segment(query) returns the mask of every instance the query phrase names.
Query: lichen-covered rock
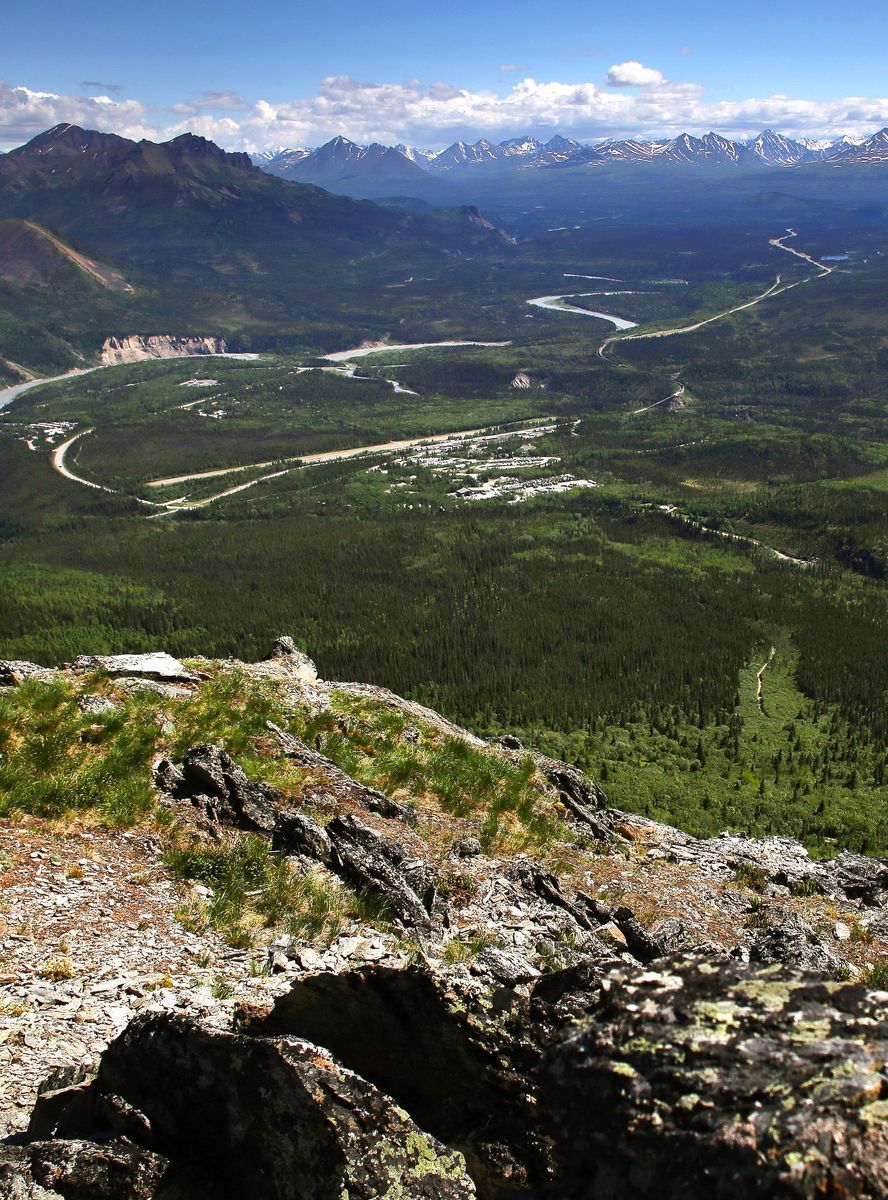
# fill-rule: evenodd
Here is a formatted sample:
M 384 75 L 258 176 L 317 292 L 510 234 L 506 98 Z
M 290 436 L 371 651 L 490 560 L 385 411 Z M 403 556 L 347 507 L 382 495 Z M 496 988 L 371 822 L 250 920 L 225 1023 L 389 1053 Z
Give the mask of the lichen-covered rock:
M 758 967 L 674 957 L 649 968 L 613 973 L 596 1014 L 568 1032 L 551 1053 L 546 1099 L 557 1127 L 558 1195 L 576 1200 L 648 1200 L 750 1200 L 754 1197 L 876 1200 L 888 1196 L 888 995 L 774 966 Z
M 0 1149 L 0 1200 L 55 1200 L 59 1197 L 69 1200 L 149 1200 L 156 1195 L 170 1165 L 163 1156 L 142 1148 L 117 1141 L 92 1142 L 75 1139 L 59 1139 Z
M 467 1200 L 475 1194 L 461 1156 L 438 1143 L 370 1083 L 353 1073 L 318 1046 L 292 1038 L 255 1037 L 215 1031 L 181 1017 L 137 1018 L 104 1053 L 97 1082 L 98 1093 L 117 1096 L 147 1117 L 155 1145 L 176 1164 L 187 1163 L 217 1185 L 218 1195 L 267 1200 Z
M 790 913 L 781 920 L 770 925 L 757 934 L 750 947 L 749 956 L 751 961 L 762 963 L 782 963 L 808 970 L 816 971 L 834 979 L 841 977 L 844 964 L 825 941 L 798 914 Z
M 550 1148 L 545 1129 L 545 1115 L 535 1100 L 542 1056 L 528 998 L 509 988 L 491 989 L 468 977 L 416 967 L 399 970 L 368 967 L 341 974 L 321 973 L 304 977 L 249 1029 L 272 1035 L 290 1034 L 328 1047 L 340 1060 L 388 1094 L 424 1128 L 465 1154 L 482 1196 L 531 1185 L 538 1189 L 548 1177 Z

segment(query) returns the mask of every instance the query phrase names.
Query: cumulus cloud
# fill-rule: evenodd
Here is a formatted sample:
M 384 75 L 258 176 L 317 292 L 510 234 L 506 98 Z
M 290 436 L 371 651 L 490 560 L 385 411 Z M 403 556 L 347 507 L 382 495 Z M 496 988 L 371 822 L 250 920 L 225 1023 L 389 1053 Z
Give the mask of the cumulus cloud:
M 636 61 L 629 61 L 611 66 L 606 75 L 606 82 L 609 87 L 655 87 L 666 83 L 665 76 L 658 70 L 647 67 Z
M 22 86 L 10 87 L 0 79 L 0 147 L 8 149 L 21 144 L 40 132 L 59 123 L 67 122 L 135 138 L 150 137 L 156 133 L 156 127 L 149 122 L 149 107 L 135 100 L 116 100 L 105 94 L 87 97 L 58 94 L 46 91 L 38 91 Z
M 514 72 L 525 71 L 528 69 L 526 64 L 503 63 L 505 64 L 500 64 L 499 69 L 502 72 L 506 72 L 510 73 Z
M 212 91 L 159 112 L 138 101 L 107 95 L 65 96 L 0 84 L 0 144 L 9 149 L 56 123 L 66 121 L 134 137 L 167 138 L 189 130 L 212 139 L 228 149 L 253 151 L 275 146 L 314 146 L 340 133 L 358 142 L 408 143 L 439 148 L 457 139 L 502 139 L 526 133 L 548 136 L 557 131 L 591 141 L 612 137 L 656 137 L 715 130 L 733 136 L 753 135 L 768 125 L 795 136 L 867 134 L 888 123 L 888 99 L 852 97 L 817 102 L 783 95 L 727 101 L 708 98 L 695 83 L 669 81 L 658 71 L 633 61 L 612 66 L 601 84 L 537 80 L 529 75 L 513 80 L 508 88 L 485 90 L 464 88 L 445 80 L 428 84 L 414 78 L 400 83 L 363 81 L 342 74 L 325 78 L 314 95 L 282 101 L 271 99 L 249 100 L 227 89 Z

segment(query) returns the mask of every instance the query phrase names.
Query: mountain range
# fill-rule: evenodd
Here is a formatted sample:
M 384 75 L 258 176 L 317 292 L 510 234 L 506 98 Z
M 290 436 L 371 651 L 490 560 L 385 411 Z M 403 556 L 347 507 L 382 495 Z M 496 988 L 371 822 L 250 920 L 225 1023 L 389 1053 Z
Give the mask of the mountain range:
M 132 331 L 164 334 L 171 330 L 238 337 L 282 330 L 341 327 L 343 310 L 364 305 L 367 293 L 391 272 L 398 276 L 443 261 L 483 255 L 512 243 L 472 206 L 433 209 L 361 202 L 302 183 L 276 178 L 257 168 L 246 154 L 228 153 L 206 139 L 187 133 L 165 143 L 138 141 L 62 123 L 0 158 L 0 339 L 3 358 L 40 371 L 72 365 L 72 356 L 91 354 L 105 337 Z M 380 148 L 376 164 L 403 163 L 406 170 L 424 174 L 397 151 Z M 54 340 L 41 335 L 48 327 L 59 332 Z
M 364 179 L 418 182 L 423 175 L 445 177 L 478 170 L 555 169 L 602 166 L 613 163 L 640 163 L 664 166 L 733 167 L 795 167 L 824 162 L 837 167 L 888 162 L 888 127 L 860 141 L 846 136 L 833 141 L 796 140 L 770 129 L 743 143 L 710 131 L 700 138 L 684 133 L 671 139 L 649 140 L 624 139 L 587 144 L 557 134 L 544 143 L 529 135 L 495 143 L 483 138 L 473 143 L 458 141 L 438 153 L 406 146 L 359 145 L 340 135 L 316 149 L 286 149 L 254 155 L 253 161 L 265 171 L 283 178 L 323 184 Z

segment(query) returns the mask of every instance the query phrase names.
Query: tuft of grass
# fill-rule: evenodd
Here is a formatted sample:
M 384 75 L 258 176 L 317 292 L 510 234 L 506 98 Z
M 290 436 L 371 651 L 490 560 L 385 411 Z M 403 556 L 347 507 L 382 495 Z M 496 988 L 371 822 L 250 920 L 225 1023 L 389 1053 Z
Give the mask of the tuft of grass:
M 864 974 L 861 981 L 869 988 L 876 991 L 888 991 L 888 962 L 882 962 L 875 965 Z
M 254 739 L 266 736 L 267 722 L 281 723 L 286 719 L 280 698 L 272 680 L 251 680 L 240 668 L 225 668 L 205 682 L 190 696 L 173 704 L 170 715 L 176 730 L 169 749 L 175 757 L 180 757 L 189 748 L 199 742 L 211 742 L 221 744 L 234 756 L 242 755 L 251 749 Z
M 220 976 L 214 979 L 211 985 L 211 993 L 215 999 L 222 1001 L 230 998 L 234 993 L 234 989 L 227 980 Z
M 272 851 L 267 840 L 255 835 L 235 835 L 216 846 L 173 846 L 165 856 L 165 865 L 174 877 L 204 884 L 213 893 L 203 905 L 192 902 L 179 906 L 174 915 L 187 927 L 194 928 L 201 922 L 216 929 L 232 946 L 246 949 L 254 944 L 261 929 L 285 928 L 292 936 L 318 944 L 331 944 L 350 916 L 381 923 L 379 906 L 316 873 L 299 871 L 286 858 Z
M 454 817 L 481 817 L 479 836 L 485 850 L 511 843 L 520 848 L 547 846 L 564 838 L 563 824 L 548 809 L 544 795 L 535 783 L 536 766 L 529 754 L 517 763 L 463 739 L 412 723 L 408 740 L 406 715 L 381 704 L 339 693 L 332 696 L 330 709 L 318 714 L 303 714 L 290 728 L 307 742 L 319 745 L 324 754 L 355 779 L 391 794 L 403 789 L 422 796 Z
M 758 893 L 762 893 L 768 885 L 768 877 L 764 870 L 752 863 L 746 862 L 740 862 L 735 869 L 734 878 L 736 883 Z
M 485 950 L 501 944 L 499 940 L 492 935 L 483 933 L 469 938 L 461 938 L 457 936 L 447 942 L 442 951 L 442 958 L 447 964 L 471 963 Z
M 56 982 L 73 979 L 76 973 L 72 960 L 64 954 L 59 954 L 48 960 L 40 967 L 39 974 L 45 979 Z
M 793 882 L 790 886 L 790 891 L 793 896 L 799 898 L 805 898 L 820 894 L 820 889 L 817 882 L 810 876 Z
M 94 675 L 77 685 L 67 679 L 30 680 L 0 696 L 0 817 L 18 811 L 61 821 L 76 813 L 95 812 L 106 822 L 120 827 L 136 823 L 155 809 L 150 766 L 160 751 L 177 756 L 201 740 L 221 743 L 233 754 L 245 756 L 247 770 L 282 773 L 281 784 L 291 790 L 299 785 L 300 776 L 290 765 L 250 755 L 256 740 L 266 735 L 266 721 L 285 719 L 273 680 L 250 680 L 240 669 L 224 669 L 185 699 L 163 698 L 144 689 L 116 698 L 117 707 L 100 713 L 85 713 L 77 704 L 78 695 L 106 691 L 110 682 Z M 157 809 L 159 820 L 169 820 L 169 814 Z

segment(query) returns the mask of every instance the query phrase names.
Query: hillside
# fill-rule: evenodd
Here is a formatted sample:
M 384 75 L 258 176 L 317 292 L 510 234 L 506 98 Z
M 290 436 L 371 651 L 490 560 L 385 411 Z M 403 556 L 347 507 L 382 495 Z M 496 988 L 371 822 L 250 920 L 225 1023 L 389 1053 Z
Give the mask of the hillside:
M 508 737 L 483 741 L 429 709 L 367 684 L 325 682 L 288 637 L 262 662 L 177 661 L 164 654 L 80 659 L 60 670 L 0 662 L 0 867 L 6 904 L 0 1038 L 2 1120 L 18 1136 L 0 1149 L 0 1196 L 141 1198 L 419 1197 L 706 1197 L 717 1177 L 722 1197 L 882 1197 L 888 1184 L 888 1142 L 884 1118 L 886 997 L 888 862 L 847 853 L 817 862 L 790 838 L 694 837 L 613 808 L 591 778 Z
M 0 220 L 0 279 L 8 283 L 36 287 L 47 287 L 63 279 L 75 278 L 96 283 L 109 290 L 120 292 L 133 290 L 117 270 L 103 265 L 67 245 L 49 231 L 29 220 Z
M 40 374 L 95 358 L 104 338 L 144 334 L 294 338 L 294 326 L 303 340 L 364 319 L 372 296 L 393 275 L 444 267 L 504 249 L 511 241 L 471 207 L 412 212 L 332 195 L 316 187 L 273 178 L 254 167 L 245 154 L 228 154 L 207 140 L 186 134 L 165 143 L 138 142 L 62 124 L 0 158 L 0 217 L 10 258 L 0 274 L 0 353 Z M 85 274 L 106 293 L 81 304 Z M 64 260 L 79 270 L 63 272 Z
M 481 232 L 468 213 L 460 225 L 429 214 L 419 217 L 331 196 L 317 188 L 274 179 L 253 166 L 247 154 L 229 154 L 205 139 L 186 133 L 166 143 L 137 142 L 68 125 L 55 127 L 0 159 L 0 215 L 38 221 L 65 235 L 76 237 L 101 253 L 152 271 L 166 267 L 192 276 L 208 270 L 231 270 L 234 265 L 257 274 L 272 263 L 251 260 L 251 255 L 284 257 L 312 254 L 312 267 L 329 255 L 379 254 L 397 244 L 401 253 L 421 247 L 438 253 L 491 243 L 490 231 Z

